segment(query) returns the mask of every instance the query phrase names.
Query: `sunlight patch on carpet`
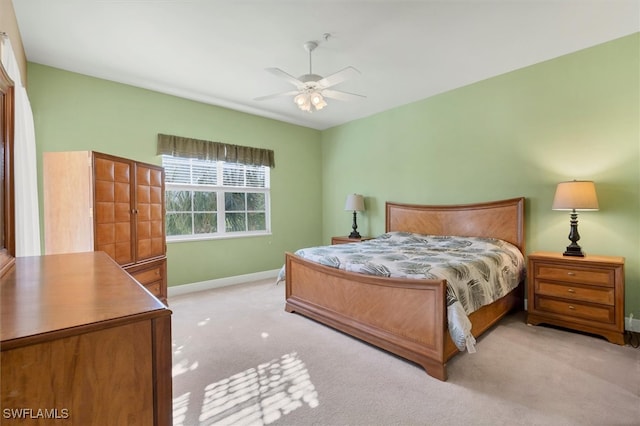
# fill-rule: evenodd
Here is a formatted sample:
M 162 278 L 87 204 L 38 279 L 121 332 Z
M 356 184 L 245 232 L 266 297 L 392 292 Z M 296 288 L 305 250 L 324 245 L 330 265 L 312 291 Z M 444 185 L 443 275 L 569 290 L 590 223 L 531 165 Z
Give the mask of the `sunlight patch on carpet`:
M 266 425 L 274 422 L 291 412 L 306 405 L 312 408 L 319 406 L 318 396 L 305 365 L 298 357 L 296 351 L 236 374 L 228 378 L 205 386 L 201 412 L 199 418 L 200 425 Z M 182 425 L 188 408 L 190 393 L 176 397 L 173 401 L 173 410 L 174 426 Z
M 181 374 L 188 373 L 186 372 L 193 371 L 198 368 L 199 365 L 197 361 L 193 362 L 194 363 L 189 364 L 189 361 L 185 359 L 174 365 L 173 364 L 172 371 L 172 377 L 175 377 Z

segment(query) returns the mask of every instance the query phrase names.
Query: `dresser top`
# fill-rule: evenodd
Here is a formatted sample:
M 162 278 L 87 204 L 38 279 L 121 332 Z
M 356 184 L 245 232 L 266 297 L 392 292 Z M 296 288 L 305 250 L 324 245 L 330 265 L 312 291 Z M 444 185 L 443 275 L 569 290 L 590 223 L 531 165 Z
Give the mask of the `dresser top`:
M 1 320 L 0 337 L 3 350 L 69 335 L 92 331 L 142 319 L 172 314 L 167 308 L 118 266 L 109 256 L 102 252 L 80 253 L 51 255 L 16 258 L 15 266 L 0 279 L 0 316 Z

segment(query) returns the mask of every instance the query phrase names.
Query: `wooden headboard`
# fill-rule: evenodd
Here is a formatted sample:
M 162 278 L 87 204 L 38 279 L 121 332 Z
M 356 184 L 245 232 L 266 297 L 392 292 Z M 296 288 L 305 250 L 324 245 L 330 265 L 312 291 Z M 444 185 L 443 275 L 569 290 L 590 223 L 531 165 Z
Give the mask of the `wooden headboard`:
M 517 246 L 524 255 L 525 251 L 524 218 L 524 196 L 519 198 L 474 204 L 452 205 L 417 205 L 386 202 L 386 232 L 399 231 L 433 235 L 447 235 L 496 238 L 504 240 Z

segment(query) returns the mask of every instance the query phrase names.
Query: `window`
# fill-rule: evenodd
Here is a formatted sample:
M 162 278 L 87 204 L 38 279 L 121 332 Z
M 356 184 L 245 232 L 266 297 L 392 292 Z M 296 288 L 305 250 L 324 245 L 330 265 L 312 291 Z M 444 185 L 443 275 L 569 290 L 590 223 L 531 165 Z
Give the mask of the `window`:
M 165 173 L 166 234 L 168 241 L 267 234 L 270 232 L 270 180 L 270 168 L 266 166 L 254 165 L 162 155 L 162 161 Z

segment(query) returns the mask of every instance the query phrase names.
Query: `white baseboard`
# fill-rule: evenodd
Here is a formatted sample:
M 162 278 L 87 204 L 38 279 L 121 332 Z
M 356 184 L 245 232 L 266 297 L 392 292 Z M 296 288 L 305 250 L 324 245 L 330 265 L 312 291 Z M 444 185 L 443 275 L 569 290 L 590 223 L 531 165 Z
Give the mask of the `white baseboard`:
M 202 291 L 228 286 L 240 284 L 267 279 L 273 279 L 275 285 L 275 280 L 280 270 L 281 269 L 275 269 L 277 270 L 266 271 L 217 279 L 182 285 L 168 287 L 168 297 Z
M 625 317 L 625 329 L 630 331 L 639 332 L 640 332 L 640 319 L 635 318 L 631 317 Z

